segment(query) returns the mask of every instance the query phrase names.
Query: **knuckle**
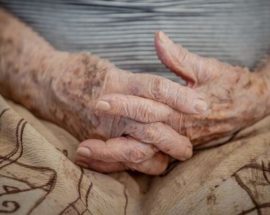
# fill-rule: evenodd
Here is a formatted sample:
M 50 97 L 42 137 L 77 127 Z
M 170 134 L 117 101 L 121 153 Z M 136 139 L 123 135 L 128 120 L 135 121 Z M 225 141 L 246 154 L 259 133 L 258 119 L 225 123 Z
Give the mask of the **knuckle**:
M 182 88 L 178 88 L 177 93 L 178 94 L 177 99 L 178 97 L 177 101 L 178 105 L 179 103 L 186 104 L 187 104 L 188 100 L 191 99 L 189 96 L 188 90 L 183 90 Z
M 128 102 L 123 102 L 121 106 L 119 106 L 119 113 L 125 115 L 123 116 L 127 116 L 132 117 L 134 114 L 133 110 L 129 107 L 131 107 Z
M 157 138 L 159 135 L 159 133 L 156 125 L 154 124 L 147 126 L 145 130 L 144 131 L 144 136 L 146 140 L 150 141 L 154 142 L 153 141 L 157 140 Z
M 127 86 L 128 92 L 132 95 L 140 95 L 141 93 L 141 89 L 142 85 L 141 82 L 137 81 L 137 79 L 140 79 L 138 75 L 139 74 L 130 74 L 129 80 Z
M 143 104 L 139 104 L 137 109 L 135 111 L 138 119 L 142 120 L 143 121 L 147 121 L 147 122 L 151 121 L 151 109 L 150 111 L 147 105 L 146 107 L 146 105 L 142 103 Z
M 150 110 L 149 106 L 143 103 L 139 103 L 139 102 L 136 103 L 132 101 L 130 101 L 130 103 L 125 106 L 121 113 L 125 116 L 138 121 L 143 122 L 150 122 L 152 121 L 154 117 L 151 110 Z
M 143 161 L 144 161 L 145 157 L 145 155 L 142 151 L 135 149 L 136 150 L 131 150 L 129 154 L 129 160 L 130 160 L 135 163 L 139 163 Z
M 163 86 L 164 85 L 163 82 L 162 78 L 158 77 L 154 77 L 151 82 L 150 87 L 151 94 L 154 99 L 157 100 L 161 100 L 162 96 Z

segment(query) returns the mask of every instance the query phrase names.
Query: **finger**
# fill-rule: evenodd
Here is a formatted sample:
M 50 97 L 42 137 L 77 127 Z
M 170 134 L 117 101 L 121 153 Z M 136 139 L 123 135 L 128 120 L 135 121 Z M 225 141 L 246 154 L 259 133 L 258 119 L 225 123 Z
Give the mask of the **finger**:
M 132 74 L 129 78 L 126 91 L 133 95 L 148 98 L 165 104 L 178 111 L 186 113 L 204 113 L 207 109 L 207 105 L 204 100 L 203 96 L 194 90 L 184 86 L 172 81 L 159 76 L 147 74 Z
M 77 164 L 85 168 L 89 168 L 89 169 L 104 173 L 110 173 L 122 171 L 127 170 L 131 170 L 136 171 L 150 175 L 159 175 L 164 172 L 167 167 L 169 162 L 169 158 L 168 156 L 161 153 L 156 153 L 153 157 L 141 163 L 134 163 L 128 162 L 124 163 L 118 162 L 108 162 L 95 160 L 86 158 L 87 157 L 81 157 L 80 159 L 76 160 L 76 164 Z
M 130 169 L 131 169 L 150 175 L 159 175 L 163 173 L 166 169 L 168 165 L 169 161 L 169 157 L 166 155 L 162 153 L 158 152 L 151 158 L 141 163 L 126 163 L 126 166 Z
M 122 131 L 131 120 L 134 120 L 138 122 L 145 123 L 163 122 L 171 127 L 179 133 L 181 133 L 181 127 L 183 123 L 183 114 L 176 111 L 172 109 L 168 106 L 162 103 L 140 97 L 133 96 L 129 95 L 115 94 L 109 94 L 101 97 L 98 101 L 96 105 L 96 110 L 101 111 L 109 115 L 118 116 L 122 116 L 121 123 L 117 123 L 118 130 Z M 118 136 L 123 133 L 116 135 Z
M 98 101 L 96 105 L 96 110 L 104 112 L 108 114 L 121 116 L 126 117 L 141 122 L 145 123 L 165 121 L 170 117 L 176 116 L 180 114 L 168 106 L 162 103 L 140 97 L 130 95 L 114 94 L 108 94 L 101 97 Z
M 128 169 L 128 167 L 124 164 L 120 162 L 109 162 L 99 161 L 83 157 L 75 161 L 76 164 L 85 168 L 104 173 L 109 173 L 123 171 Z
M 157 149 L 153 146 L 139 142 L 139 141 L 129 137 L 119 137 L 110 139 L 105 142 L 101 140 L 91 139 L 84 141 L 80 144 L 76 154 L 76 159 L 79 159 L 81 157 L 85 157 L 90 159 L 108 162 L 129 162 L 138 163 L 148 159 L 154 155 Z
M 178 160 L 186 160 L 192 156 L 192 145 L 188 138 L 179 134 L 173 129 L 169 126 L 160 122 L 153 123 L 147 124 L 143 124 L 136 122 L 129 122 L 125 129 L 125 133 L 145 143 L 149 143 L 155 146 L 160 150 Z
M 222 63 L 215 59 L 211 58 L 207 58 L 201 57 L 195 54 L 191 53 L 180 45 L 175 44 L 167 35 L 162 32 L 157 32 L 155 36 L 155 45 L 157 54 L 159 58 L 162 62 L 164 64 L 172 71 L 177 75 L 181 77 L 189 83 L 189 85 L 194 85 L 201 84 L 216 77 L 220 72 L 225 67 L 231 66 L 230 65 Z
M 128 73 L 128 77 L 125 72 L 123 75 L 118 78 L 124 77 L 124 79 L 120 81 L 125 84 L 114 86 L 114 92 L 117 93 L 127 94 L 146 98 L 154 100 L 165 104 L 178 111 L 186 113 L 205 113 L 207 109 L 207 104 L 206 104 L 202 95 L 194 90 L 189 88 L 185 86 L 181 86 L 180 84 L 167 79 L 156 75 L 144 74 Z M 108 94 L 108 92 L 105 93 Z

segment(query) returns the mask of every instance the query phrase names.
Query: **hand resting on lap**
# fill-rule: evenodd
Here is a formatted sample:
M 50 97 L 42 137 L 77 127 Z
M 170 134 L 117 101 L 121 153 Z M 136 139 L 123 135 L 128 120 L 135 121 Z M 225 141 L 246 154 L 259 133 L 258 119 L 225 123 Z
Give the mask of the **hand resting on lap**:
M 189 52 L 181 46 L 173 43 L 164 33 L 160 32 L 156 34 L 155 42 L 157 54 L 163 64 L 167 66 L 168 68 L 187 82 L 187 87 L 193 89 L 202 95 L 206 100 L 209 106 L 207 114 L 192 114 L 180 113 L 173 110 L 165 110 L 154 117 L 153 120 L 146 122 L 144 117 L 142 120 L 137 113 L 138 109 L 147 116 L 153 116 L 153 106 L 142 101 L 138 100 L 131 100 L 129 96 L 121 95 L 121 96 L 112 94 L 103 97 L 101 101 L 108 103 L 108 108 L 98 108 L 105 113 L 114 115 L 127 117 L 134 120 L 146 123 L 161 122 L 168 125 L 180 134 L 188 137 L 195 146 L 201 145 L 213 141 L 217 141 L 222 138 L 228 139 L 237 131 L 254 123 L 269 114 L 269 79 L 266 73 L 262 71 L 250 72 L 248 69 L 230 65 L 211 58 L 204 58 Z M 87 147 L 91 150 L 95 150 L 94 145 L 91 141 L 85 141 L 80 145 Z M 167 134 L 163 130 L 160 135 L 161 140 Z M 145 117 L 149 119 L 152 117 Z

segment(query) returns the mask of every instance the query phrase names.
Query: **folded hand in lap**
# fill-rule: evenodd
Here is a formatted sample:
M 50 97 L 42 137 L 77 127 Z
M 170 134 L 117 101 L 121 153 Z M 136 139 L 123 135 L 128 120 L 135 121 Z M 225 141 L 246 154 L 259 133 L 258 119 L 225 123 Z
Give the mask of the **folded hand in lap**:
M 158 76 L 146 74 L 136 74 L 121 70 L 109 62 L 92 55 L 85 53 L 69 54 L 60 52 L 59 56 L 65 64 L 60 66 L 57 74 L 52 85 L 53 93 L 53 103 L 56 104 L 52 109 L 57 118 L 56 122 L 63 126 L 81 140 L 88 139 L 81 144 L 78 150 L 77 163 L 99 171 L 106 172 L 119 171 L 125 169 L 131 169 L 150 174 L 160 174 L 167 166 L 169 159 L 167 155 L 179 160 L 184 160 L 192 157 L 192 145 L 189 140 L 174 129 L 166 120 L 170 115 L 180 121 L 182 112 L 189 114 L 199 114 L 205 112 L 207 108 L 202 96 L 194 90 Z
M 53 122 L 66 129 L 80 140 L 87 140 L 80 144 L 76 161 L 93 169 L 104 172 L 110 172 L 128 169 L 133 169 L 150 174 L 159 174 L 167 167 L 170 157 L 179 160 L 186 160 L 192 156 L 192 144 L 200 144 L 224 137 L 229 137 L 236 131 L 268 114 L 268 97 L 269 85 L 264 73 L 250 73 L 244 69 L 224 64 L 213 59 L 203 58 L 195 55 L 169 40 L 163 33 L 156 34 L 156 47 L 158 55 L 162 62 L 175 73 L 187 81 L 187 86 L 183 86 L 158 76 L 146 74 L 135 74 L 119 69 L 109 62 L 87 53 L 73 53 L 58 51 L 41 37 L 20 21 L 4 10 L 0 8 L 0 94 L 23 105 L 40 117 Z M 206 115 L 207 103 L 209 108 Z
M 170 156 L 180 160 L 185 160 L 180 156 L 183 146 L 183 142 L 188 142 L 186 136 L 191 140 L 193 145 L 197 145 L 217 140 L 221 138 L 229 138 L 237 131 L 257 121 L 269 113 L 269 82 L 267 77 L 261 72 L 249 72 L 247 68 L 235 67 L 211 58 L 204 58 L 189 52 L 181 46 L 173 43 L 164 33 L 160 32 L 156 34 L 155 42 L 157 54 L 161 61 L 166 66 L 177 75 L 187 81 L 187 88 L 193 89 L 205 98 L 209 106 L 208 114 L 190 114 L 184 113 L 174 105 L 169 106 L 140 98 L 124 94 L 120 95 L 116 93 L 102 96 L 98 100 L 97 110 L 111 116 L 125 117 L 125 120 L 134 120 L 141 123 L 141 127 L 127 126 L 124 133 L 134 138 L 143 137 L 142 142 L 155 145 L 157 149 Z M 125 169 L 134 168 L 123 160 L 116 158 L 118 169 L 115 163 L 108 163 L 106 155 L 112 156 L 118 153 L 125 153 L 126 141 L 118 141 L 115 148 L 109 141 L 99 144 L 93 140 L 85 140 L 80 146 L 88 149 L 92 153 L 81 160 L 92 168 L 107 172 Z M 147 164 L 150 169 L 156 165 L 153 159 L 158 157 L 163 165 L 160 171 L 167 166 L 168 162 L 164 155 L 154 151 L 145 157 L 144 161 L 138 160 L 138 164 Z M 163 102 L 160 93 L 161 88 L 170 89 L 170 91 L 177 101 L 179 95 L 173 94 L 174 89 L 165 83 L 156 81 L 160 87 L 160 89 L 154 91 L 154 99 Z M 186 93 L 185 100 L 185 104 L 190 104 L 189 96 Z M 97 158 L 100 165 L 92 161 Z M 138 92 L 138 89 L 133 85 L 134 92 Z M 153 173 L 150 170 L 149 174 L 158 174 L 158 171 Z M 132 144 L 132 145 L 136 151 L 136 144 Z M 176 132 L 182 136 L 177 137 Z M 169 142 L 169 136 L 172 137 Z M 141 128 L 143 131 L 139 132 Z

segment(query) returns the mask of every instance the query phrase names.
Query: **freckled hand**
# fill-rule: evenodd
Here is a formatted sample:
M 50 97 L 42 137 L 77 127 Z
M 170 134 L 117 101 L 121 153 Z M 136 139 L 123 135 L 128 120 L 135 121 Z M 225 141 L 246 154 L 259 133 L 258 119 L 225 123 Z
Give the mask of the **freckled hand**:
M 216 60 L 197 56 L 171 41 L 162 33 L 156 34 L 156 47 L 159 58 L 169 68 L 188 82 L 186 87 L 161 77 L 148 74 L 135 74 L 119 69 L 109 62 L 96 56 L 86 53 L 70 53 L 57 50 L 31 29 L 4 10 L 0 8 L 0 93 L 5 96 L 23 105 L 40 117 L 53 122 L 64 128 L 80 140 L 83 141 L 78 150 L 78 159 L 90 168 L 104 172 L 116 171 L 126 169 L 133 169 L 150 174 L 159 174 L 167 167 L 169 156 L 179 160 L 186 160 L 192 156 L 192 144 L 200 144 L 226 136 L 256 121 L 268 113 L 268 91 L 269 82 L 257 73 L 252 74 L 244 69 L 224 64 Z
M 252 73 L 245 68 L 238 67 L 223 63 L 215 59 L 201 57 L 188 51 L 181 46 L 173 43 L 164 33 L 160 32 L 156 34 L 155 42 L 157 54 L 163 64 L 177 75 L 186 80 L 187 86 L 200 93 L 207 102 L 209 107 L 207 113 L 202 115 L 180 114 L 178 112 L 168 111 L 165 106 L 162 112 L 152 112 L 153 104 L 146 104 L 139 100 L 133 100 L 127 96 L 123 95 L 121 96 L 112 94 L 102 97 L 102 101 L 106 101 L 111 106 L 108 109 L 100 108 L 105 113 L 123 116 L 146 123 L 145 118 L 142 119 L 136 112 L 138 109 L 146 115 L 149 121 L 155 120 L 169 125 L 180 134 L 188 137 L 194 146 L 206 143 L 210 141 L 217 141 L 222 138 L 228 138 L 237 131 L 254 123 L 269 114 L 269 79 L 267 75 L 261 71 L 257 71 Z M 123 109 L 129 111 L 120 111 Z

